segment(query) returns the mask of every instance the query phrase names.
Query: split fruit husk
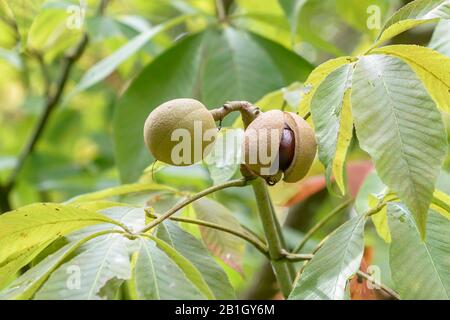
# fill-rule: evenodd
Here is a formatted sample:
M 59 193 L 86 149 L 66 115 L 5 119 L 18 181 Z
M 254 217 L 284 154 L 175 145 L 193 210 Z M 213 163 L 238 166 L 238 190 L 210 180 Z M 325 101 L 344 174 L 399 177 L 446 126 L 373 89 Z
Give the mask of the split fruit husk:
M 255 174 L 263 177 L 269 182 L 275 183 L 279 181 L 281 177 L 285 182 L 292 183 L 300 181 L 308 172 L 314 160 L 317 149 L 317 145 L 313 129 L 309 125 L 305 120 L 294 113 L 277 110 L 272 110 L 262 114 L 249 125 L 244 134 L 244 153 L 245 165 Z

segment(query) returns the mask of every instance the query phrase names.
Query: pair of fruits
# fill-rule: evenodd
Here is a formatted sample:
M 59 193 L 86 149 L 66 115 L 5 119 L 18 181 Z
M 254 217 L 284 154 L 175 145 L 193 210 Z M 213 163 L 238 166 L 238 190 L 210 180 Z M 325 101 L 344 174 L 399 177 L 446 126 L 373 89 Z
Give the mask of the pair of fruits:
M 244 159 L 245 165 L 252 173 L 264 177 L 267 181 L 276 182 L 282 177 L 285 182 L 293 183 L 302 179 L 307 173 L 314 159 L 317 147 L 314 132 L 304 119 L 293 113 L 273 110 L 261 114 L 247 127 L 244 136 Z M 217 132 L 216 123 L 210 111 L 201 102 L 191 99 L 176 99 L 164 103 L 151 112 L 145 123 L 144 130 L 144 139 L 147 147 L 156 160 L 172 165 L 190 165 L 202 160 L 211 151 Z M 191 150 L 183 150 L 190 153 L 189 161 L 184 162 L 174 161 L 174 151 L 180 143 L 179 139 L 180 135 L 174 136 L 174 132 L 181 129 L 190 136 L 188 145 Z M 203 138 L 208 131 L 208 139 Z

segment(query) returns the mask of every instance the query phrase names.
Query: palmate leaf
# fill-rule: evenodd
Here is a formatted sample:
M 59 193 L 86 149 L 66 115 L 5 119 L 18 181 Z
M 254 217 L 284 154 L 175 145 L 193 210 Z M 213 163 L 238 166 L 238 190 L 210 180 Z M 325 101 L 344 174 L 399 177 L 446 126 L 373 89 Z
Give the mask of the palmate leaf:
M 242 272 L 242 265 L 246 244 L 244 240 L 233 235 L 214 229 L 200 226 L 200 232 L 203 240 L 207 248 L 216 256 L 220 258 L 228 265 L 237 271 Z M 193 208 L 198 219 L 224 226 L 237 231 L 244 231 L 240 224 L 230 211 L 228 209 L 218 202 L 208 198 L 203 198 L 193 203 Z
M 388 210 L 389 224 L 392 236 L 392 241 L 390 249 L 390 259 L 391 273 L 397 289 L 402 299 L 416 299 L 420 300 L 429 299 L 450 299 L 450 220 L 430 210 L 427 226 L 427 237 L 425 241 L 421 240 L 420 233 L 413 221 L 412 215 L 408 211 L 406 207 L 401 204 L 388 204 Z
M 48 244 L 56 239 L 83 227 L 102 223 L 121 224 L 105 216 L 94 212 L 72 207 L 55 204 L 37 203 L 7 213 L 0 216 L 0 268 L 10 271 L 7 273 L 0 273 L 0 284 L 4 285 L 7 277 L 15 272 L 25 265 Z
M 311 102 L 311 112 L 319 148 L 319 157 L 326 169 L 327 186 L 331 187 L 331 175 L 333 174 L 336 180 L 337 185 L 343 195 L 346 193 L 346 185 L 344 179 L 346 154 L 351 141 L 353 130 L 353 121 L 351 113 L 350 96 L 351 91 L 350 87 L 353 68 L 352 64 L 347 64 L 331 72 L 320 85 Z
M 401 33 L 415 27 L 428 22 L 433 22 L 439 19 L 450 19 L 450 0 L 415 0 L 403 7 L 392 16 L 387 22 L 380 33 L 377 40 L 377 45 L 392 38 Z
M 445 56 L 450 57 L 450 20 L 441 20 L 436 27 L 435 32 L 434 30 L 433 36 L 429 45 L 430 48 L 441 53 L 442 54 L 447 55 Z
M 356 61 L 353 57 L 348 56 L 346 57 L 342 57 L 326 61 L 312 71 L 305 83 L 305 87 L 310 90 L 305 94 L 300 102 L 298 109 L 299 114 L 303 115 L 310 111 L 311 111 L 311 103 L 314 96 L 319 86 L 326 78 L 329 74 L 337 69 L 342 66 Z
M 38 264 L 13 281 L 4 291 L 0 292 L 0 299 L 18 299 L 23 300 L 32 298 L 35 293 L 46 280 L 51 273 L 71 254 L 84 243 L 96 237 L 104 234 L 109 231 L 100 231 L 78 241 L 71 242 L 52 254 L 48 256 Z
M 61 300 L 86 300 L 106 298 L 111 298 L 111 296 L 103 296 L 101 291 L 109 281 L 116 280 L 125 280 L 131 278 L 131 266 L 127 244 L 128 240 L 121 235 L 113 234 L 98 237 L 88 242 L 89 247 L 84 251 L 67 262 L 61 265 L 58 269 L 54 271 L 36 294 L 34 299 L 43 300 Z
M 210 108 L 217 107 L 230 100 L 241 100 L 256 101 L 266 93 L 305 79 L 308 73 L 312 70 L 312 66 L 299 56 L 277 44 L 254 34 L 228 27 L 222 30 L 212 29 L 185 38 L 150 63 L 133 83 L 120 101 L 116 109 L 114 124 L 115 145 L 117 160 L 122 180 L 126 182 L 135 181 L 146 167 L 152 162 L 152 158 L 145 146 L 142 136 L 142 129 L 146 118 L 151 111 L 160 104 L 171 99 L 183 97 L 197 98 Z
M 64 299 L 96 299 L 100 297 L 105 297 L 110 298 L 115 295 L 120 285 L 124 280 L 130 277 L 124 277 L 126 264 L 122 259 L 117 261 L 123 263 L 116 268 L 110 268 L 99 261 L 103 254 L 105 261 L 111 261 L 121 256 L 129 260 L 128 253 L 130 254 L 136 250 L 136 241 L 131 241 L 113 233 L 119 229 L 108 224 L 98 224 L 100 225 L 89 226 L 70 234 L 67 238 L 71 244 L 85 244 L 77 251 L 78 255 L 74 259 L 69 261 L 65 264 L 66 268 L 75 266 L 80 268 L 80 289 L 78 290 L 63 290 L 61 294 L 64 295 Z M 104 209 L 100 212 L 106 216 L 134 231 L 144 226 L 145 222 L 145 214 L 143 208 L 137 208 L 121 206 Z M 72 274 L 65 272 L 58 269 L 55 277 L 48 279 L 50 283 L 44 296 L 39 297 L 43 299 L 60 299 L 59 292 L 61 285 L 61 281 L 65 282 L 70 281 Z M 87 296 L 86 287 L 92 281 L 91 277 L 93 272 L 97 272 L 97 280 L 92 282 L 92 289 L 91 296 Z M 118 255 L 106 252 L 108 249 L 115 250 L 116 246 L 120 249 Z M 102 237 L 102 239 L 97 239 L 87 242 L 89 240 L 95 238 L 103 233 L 111 233 Z M 84 282 L 84 291 L 81 286 Z M 128 252 L 125 254 L 124 248 Z M 106 282 L 106 286 L 101 284 Z
M 185 275 L 187 279 L 189 279 L 205 298 L 210 299 L 215 299 L 214 294 L 209 286 L 206 282 L 202 274 L 195 266 L 191 261 L 182 255 L 171 246 L 162 240 L 161 239 L 152 237 L 152 240 L 155 241 L 159 249 L 163 250 L 168 257 L 182 270 Z
M 311 261 L 307 264 L 288 299 L 294 300 L 305 300 L 309 299 L 318 300 L 340 300 L 344 299 L 347 280 L 359 270 L 361 260 L 363 255 L 364 243 L 364 230 L 365 218 L 362 216 L 356 216 L 341 226 L 331 234 L 329 238 L 317 252 Z
M 139 208 L 123 206 L 117 206 L 99 210 L 101 213 L 106 216 L 111 218 L 125 226 L 131 231 L 136 231 L 144 227 L 145 223 L 145 213 L 143 208 Z M 66 237 L 71 241 L 77 241 L 89 236 L 90 235 L 97 232 L 109 230 L 121 230 L 117 227 L 112 226 L 109 224 L 99 224 L 97 225 L 89 226 L 71 233 Z
M 378 55 L 364 56 L 358 62 L 353 76 L 352 101 L 352 111 L 360 146 L 373 158 L 378 173 L 383 182 L 396 193 L 411 210 L 424 237 L 428 209 L 432 198 L 435 182 L 447 151 L 447 146 L 445 130 L 440 112 L 428 95 L 420 81 L 408 65 L 398 58 Z
M 183 230 L 172 222 L 166 220 L 166 222 L 158 226 L 157 237 L 167 243 L 188 260 L 199 270 L 207 284 L 213 293 L 216 299 L 235 299 L 236 297 L 233 289 L 224 270 L 216 263 L 202 243 L 190 234 Z
M 133 278 L 134 282 L 135 294 L 137 299 L 154 300 L 163 300 L 167 299 L 178 300 L 205 299 L 199 290 L 188 280 L 186 276 L 173 260 L 169 256 L 156 246 L 155 242 L 151 240 L 147 240 L 141 239 L 141 246 L 136 258 L 135 267 L 135 273 Z
M 20 251 L 13 254 L 4 262 L 0 264 L 0 290 L 7 286 L 11 281 L 17 277 L 17 274 L 20 269 L 31 261 L 40 253 L 54 240 L 52 239 L 45 242 L 39 243 Z
M 450 113 L 450 74 L 448 71 L 450 68 L 450 58 L 439 53 L 431 49 L 424 47 L 412 45 L 394 45 L 380 48 L 373 51 L 374 53 L 378 53 L 390 55 L 400 58 L 408 64 L 422 81 L 429 93 L 436 103 L 439 108 L 445 112 Z

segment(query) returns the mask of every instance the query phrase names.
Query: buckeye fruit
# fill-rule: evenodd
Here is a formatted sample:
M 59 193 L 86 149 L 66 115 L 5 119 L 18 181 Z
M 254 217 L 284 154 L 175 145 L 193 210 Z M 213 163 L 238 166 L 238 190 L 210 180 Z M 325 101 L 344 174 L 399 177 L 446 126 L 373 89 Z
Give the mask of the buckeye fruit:
M 196 100 L 184 98 L 185 99 L 176 99 L 163 103 L 151 112 L 146 120 L 144 127 L 144 137 L 145 143 L 150 152 L 157 160 L 171 165 L 182 166 L 187 166 L 200 161 L 211 151 L 213 142 L 215 141 L 217 130 L 214 119 L 209 110 L 200 102 Z M 182 138 L 176 132 L 181 132 L 188 147 L 182 151 L 176 146 L 180 144 Z M 180 161 L 178 154 L 187 161 Z M 183 154 L 183 152 L 189 152 L 189 154 Z M 175 131 L 178 129 L 183 131 Z
M 264 177 L 268 182 L 277 183 L 282 177 L 285 182 L 294 183 L 301 180 L 308 172 L 316 155 L 317 147 L 314 132 L 305 120 L 294 113 L 277 110 L 272 110 L 262 114 L 251 123 L 246 130 L 244 136 L 244 154 L 245 164 L 254 174 Z

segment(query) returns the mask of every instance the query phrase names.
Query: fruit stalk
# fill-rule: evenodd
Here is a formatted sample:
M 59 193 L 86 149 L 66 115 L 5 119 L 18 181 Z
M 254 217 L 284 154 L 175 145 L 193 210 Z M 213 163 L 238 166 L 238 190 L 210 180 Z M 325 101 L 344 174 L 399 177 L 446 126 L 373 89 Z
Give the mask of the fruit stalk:
M 244 124 L 244 128 L 247 128 L 250 123 L 254 120 L 261 114 L 261 110 L 257 107 L 246 101 L 231 101 L 226 103 L 220 108 L 214 109 L 210 111 L 215 121 L 221 121 L 229 114 L 233 112 L 239 111 L 241 114 L 242 120 Z
M 252 185 L 259 211 L 260 218 L 262 223 L 269 250 L 269 256 L 273 269 L 281 290 L 285 298 L 288 297 L 292 289 L 293 278 L 291 276 L 290 270 L 288 262 L 282 260 L 284 251 L 283 244 L 283 237 L 277 225 L 276 217 L 272 211 L 272 207 L 266 183 L 262 178 L 257 178 L 252 181 Z

